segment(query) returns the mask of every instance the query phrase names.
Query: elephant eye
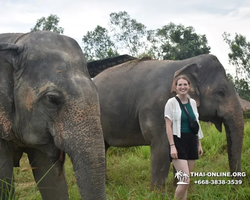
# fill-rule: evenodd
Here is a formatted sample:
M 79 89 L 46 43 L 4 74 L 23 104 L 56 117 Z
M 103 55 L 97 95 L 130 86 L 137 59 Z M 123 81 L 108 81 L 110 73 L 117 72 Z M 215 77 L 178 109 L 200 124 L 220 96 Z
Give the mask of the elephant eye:
M 224 97 L 225 95 L 224 91 L 222 90 L 218 90 L 220 91 L 216 91 L 215 95 L 216 93 L 216 96 L 220 97 Z
M 61 95 L 59 93 L 55 92 L 49 92 L 45 95 L 45 99 L 46 103 L 51 104 L 57 106 L 61 105 L 62 101 Z

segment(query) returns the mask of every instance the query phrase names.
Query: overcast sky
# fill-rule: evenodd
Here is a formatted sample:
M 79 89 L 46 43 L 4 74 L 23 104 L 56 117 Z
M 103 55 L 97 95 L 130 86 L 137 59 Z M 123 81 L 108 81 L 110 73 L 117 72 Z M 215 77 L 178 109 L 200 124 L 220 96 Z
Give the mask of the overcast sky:
M 211 53 L 217 56 L 220 61 L 230 73 L 234 73 L 234 68 L 228 64 L 228 56 L 229 50 L 228 46 L 223 40 L 222 35 L 224 31 L 229 33 L 233 36 L 237 33 L 244 35 L 250 41 L 250 0 L 159 0 L 83 0 L 7 0 L 0 0 L 0 33 L 13 32 L 29 32 L 34 26 L 38 18 L 47 17 L 51 14 L 57 15 L 60 19 L 59 25 L 64 29 L 64 34 L 73 38 L 82 46 L 81 40 L 87 31 L 92 31 L 98 25 L 108 28 L 108 24 L 110 19 L 109 14 L 115 12 L 126 11 L 132 19 L 135 19 L 146 26 L 148 30 L 160 28 L 170 22 L 177 24 L 182 24 L 185 26 L 193 26 L 197 34 L 205 34 L 208 40 L 208 44 L 211 48 Z

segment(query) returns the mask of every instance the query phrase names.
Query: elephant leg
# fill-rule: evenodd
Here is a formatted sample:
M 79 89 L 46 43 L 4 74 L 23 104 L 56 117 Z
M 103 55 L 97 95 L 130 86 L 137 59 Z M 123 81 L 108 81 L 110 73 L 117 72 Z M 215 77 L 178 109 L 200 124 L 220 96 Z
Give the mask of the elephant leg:
M 169 169 L 170 165 L 169 156 L 169 152 L 168 143 L 166 142 L 160 141 L 165 139 L 167 139 L 163 137 L 161 138 L 154 138 L 151 142 L 151 188 L 152 189 L 157 188 L 155 189 L 165 190 L 165 183 L 168 176 Z
M 13 174 L 13 159 L 14 153 L 12 145 L 8 142 L 4 140 L 0 139 L 0 199 L 2 200 L 8 199 L 12 199 L 13 195 L 15 191 L 14 189 Z
M 170 165 L 169 152 L 169 146 L 164 124 L 164 119 L 161 119 L 151 111 L 147 112 L 144 112 L 144 114 L 139 115 L 140 125 L 143 136 L 146 141 L 150 141 L 151 151 L 151 182 L 150 186 L 151 190 L 156 189 L 165 190 L 165 183 L 168 176 L 169 169 Z
M 38 184 L 38 188 L 41 194 L 43 199 L 50 200 L 68 200 L 69 198 L 67 185 L 65 176 L 64 171 L 58 175 L 58 171 L 53 167 L 51 166 L 53 165 L 48 159 L 47 155 L 39 150 L 37 149 L 29 149 L 25 152 L 27 152 L 30 164 L 31 164 L 33 170 L 33 174 L 36 182 Z

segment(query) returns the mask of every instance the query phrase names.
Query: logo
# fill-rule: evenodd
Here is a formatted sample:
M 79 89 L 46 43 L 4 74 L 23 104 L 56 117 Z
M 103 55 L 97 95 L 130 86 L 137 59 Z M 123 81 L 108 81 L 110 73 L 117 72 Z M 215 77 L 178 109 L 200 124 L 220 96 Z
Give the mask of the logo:
M 188 185 L 189 183 L 183 181 L 187 181 L 189 177 L 190 176 L 181 170 L 179 172 L 178 170 L 175 174 L 175 178 L 179 179 L 178 180 L 177 184 L 180 185 L 180 184 L 184 185 Z

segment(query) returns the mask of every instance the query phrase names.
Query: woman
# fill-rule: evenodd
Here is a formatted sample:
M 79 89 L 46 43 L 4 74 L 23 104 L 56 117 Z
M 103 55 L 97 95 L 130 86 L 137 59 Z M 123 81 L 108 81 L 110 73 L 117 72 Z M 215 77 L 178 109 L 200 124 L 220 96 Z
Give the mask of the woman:
M 166 129 L 169 143 L 170 147 L 171 160 L 176 170 L 180 172 L 180 170 L 189 176 L 195 164 L 195 160 L 198 159 L 198 156 L 203 154 L 203 152 L 200 140 L 203 136 L 201 128 L 199 128 L 198 134 L 193 134 L 190 128 L 188 117 L 182 109 L 179 103 L 175 97 L 169 99 L 165 106 L 165 113 Z M 188 112 L 191 118 L 198 120 L 198 113 L 196 104 L 195 100 L 191 98 L 188 94 L 191 88 L 190 81 L 186 76 L 181 75 L 177 77 L 174 81 L 175 89 L 177 96 L 180 100 Z M 175 191 L 175 198 L 178 199 L 185 200 L 187 197 L 187 192 L 190 179 L 186 177 L 183 181 L 187 184 L 179 184 Z

